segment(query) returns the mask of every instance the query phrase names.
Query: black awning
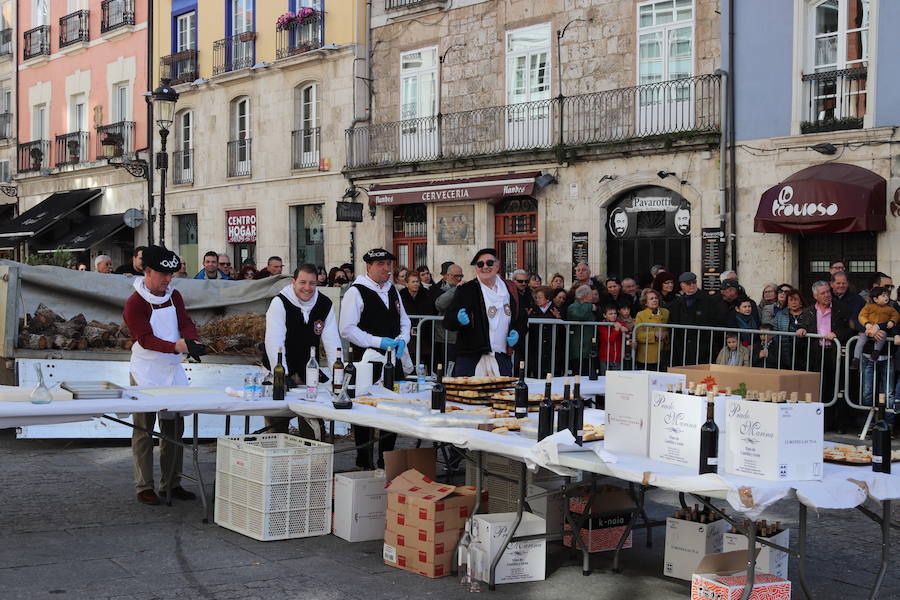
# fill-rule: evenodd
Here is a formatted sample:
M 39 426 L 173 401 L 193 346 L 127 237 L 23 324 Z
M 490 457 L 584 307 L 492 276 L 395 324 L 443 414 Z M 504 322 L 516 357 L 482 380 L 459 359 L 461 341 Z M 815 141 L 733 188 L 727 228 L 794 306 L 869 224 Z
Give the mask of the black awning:
M 102 195 L 102 190 L 94 188 L 58 192 L 53 194 L 35 206 L 0 227 L 0 246 L 7 246 L 11 244 L 8 238 L 29 238 L 39 234 L 52 226 L 58 221 L 95 199 Z
M 46 242 L 33 246 L 40 253 L 50 253 L 59 249 L 74 252 L 81 252 L 89 249 L 105 240 L 126 226 L 123 213 L 107 215 L 91 215 L 87 220 L 59 239 Z
M 0 250 L 6 251 L 7 250 L 14 250 L 18 248 L 19 244 L 23 243 L 29 240 L 32 236 L 16 236 L 14 237 L 0 237 Z

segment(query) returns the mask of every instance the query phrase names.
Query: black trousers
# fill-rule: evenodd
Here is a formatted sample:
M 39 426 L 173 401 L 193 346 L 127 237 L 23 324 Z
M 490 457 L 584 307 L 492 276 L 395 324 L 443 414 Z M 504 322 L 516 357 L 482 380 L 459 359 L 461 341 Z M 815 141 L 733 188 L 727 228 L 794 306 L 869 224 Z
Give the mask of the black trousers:
M 357 447 L 357 451 L 356 466 L 363 469 L 372 470 L 377 465 L 378 468 L 384 468 L 384 452 L 393 450 L 397 439 L 397 434 L 372 429 L 373 428 L 354 425 L 353 428 L 355 443 Z M 378 449 L 378 455 L 377 463 L 373 463 L 373 445 L 368 445 L 373 439 L 373 431 L 379 431 L 380 437 L 377 443 Z

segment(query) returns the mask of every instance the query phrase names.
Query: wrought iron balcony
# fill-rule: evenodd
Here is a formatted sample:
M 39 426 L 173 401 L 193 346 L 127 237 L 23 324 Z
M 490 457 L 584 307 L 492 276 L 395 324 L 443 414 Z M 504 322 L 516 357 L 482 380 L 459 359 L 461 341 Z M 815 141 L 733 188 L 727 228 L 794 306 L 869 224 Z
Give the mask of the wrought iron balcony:
M 292 169 L 297 169 L 318 168 L 319 164 L 320 146 L 320 127 L 292 131 Z
M 59 19 L 59 47 L 62 48 L 81 42 L 88 42 L 90 38 L 89 33 L 89 10 L 80 10 L 67 15 Z
M 10 112 L 0 113 L 0 139 L 8 139 L 12 136 L 12 132 L 13 114 Z
M 50 25 L 42 25 L 29 30 L 24 33 L 23 40 L 23 60 L 28 60 L 43 55 L 50 56 Z
M 445 4 L 446 0 L 385 0 L 385 10 L 394 10 L 406 8 L 428 3 L 441 4 Z
M 135 23 L 135 17 L 134 0 L 103 0 L 101 3 L 101 33 L 106 33 L 127 26 L 133 26 Z
M 161 77 L 170 79 L 170 85 L 192 82 L 199 78 L 198 61 L 198 51 L 191 49 L 160 58 L 160 67 Z
M 0 30 L 0 56 L 12 54 L 12 31 L 11 27 L 6 29 Z
M 674 134 L 718 133 L 720 129 L 720 79 L 718 75 L 703 75 L 693 77 L 600 92 L 521 103 L 377 124 L 347 130 L 347 168 L 373 167 L 531 151 L 543 149 L 590 146 Z
M 324 17 L 323 13 L 317 11 L 302 23 L 294 23 L 284 30 L 276 30 L 277 40 L 276 58 L 280 59 L 319 48 L 323 45 L 323 31 Z
M 128 156 L 134 152 L 134 133 L 135 123 L 130 121 L 122 121 L 116 123 L 97 127 L 97 141 L 96 156 L 99 158 L 107 158 L 124 156 Z
M 56 166 L 75 165 L 89 160 L 89 154 L 88 152 L 90 140 L 89 132 L 83 131 L 79 131 L 56 136 Z
M 193 153 L 192 149 L 173 152 L 172 158 L 173 168 L 172 170 L 173 184 L 177 185 L 184 184 L 193 184 Z
M 227 148 L 227 177 L 244 177 L 251 176 L 252 172 L 251 165 L 251 138 L 246 138 L 242 139 L 229 141 Z
M 801 133 L 810 133 L 855 129 L 862 129 L 867 109 L 867 66 L 855 68 L 806 74 L 801 77 L 807 102 L 807 112 L 805 120 L 801 122 Z
M 255 63 L 255 46 L 256 32 L 251 31 L 234 35 L 214 42 L 213 51 L 213 75 L 249 68 Z
M 37 140 L 29 142 L 18 144 L 18 161 L 17 169 L 19 173 L 36 172 L 49 167 L 50 144 L 49 140 Z

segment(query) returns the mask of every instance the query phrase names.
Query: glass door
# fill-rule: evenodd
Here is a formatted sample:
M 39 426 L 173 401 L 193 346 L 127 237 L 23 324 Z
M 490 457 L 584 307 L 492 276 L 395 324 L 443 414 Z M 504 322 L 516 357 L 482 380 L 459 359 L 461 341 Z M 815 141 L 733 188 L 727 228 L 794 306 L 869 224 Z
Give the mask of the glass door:
M 232 52 L 232 71 L 250 67 L 253 63 L 253 51 L 254 47 L 253 40 L 243 39 L 241 35 L 253 31 L 253 0 L 231 0 L 231 25 L 232 41 L 230 45 Z
M 235 106 L 234 123 L 235 139 L 237 143 L 235 159 L 237 169 L 239 173 L 249 173 L 251 156 L 250 151 L 250 127 L 249 98 L 242 98 L 236 102 Z
M 437 158 L 439 154 L 437 120 L 435 116 L 438 112 L 437 99 L 437 48 L 430 48 L 401 54 L 401 110 L 400 155 L 403 160 L 424 160 Z
M 551 137 L 550 84 L 550 28 L 548 24 L 507 32 L 506 43 L 507 62 L 506 69 L 507 82 L 506 133 L 506 145 L 508 149 L 524 149 L 549 146 Z

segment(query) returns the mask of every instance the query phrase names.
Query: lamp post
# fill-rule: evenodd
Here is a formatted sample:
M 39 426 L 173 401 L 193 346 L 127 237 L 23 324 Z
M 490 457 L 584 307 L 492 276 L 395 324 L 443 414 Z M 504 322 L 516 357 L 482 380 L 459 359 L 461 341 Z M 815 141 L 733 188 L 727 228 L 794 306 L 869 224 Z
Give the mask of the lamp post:
M 160 141 L 160 150 L 155 157 L 156 167 L 160 172 L 159 244 L 165 247 L 165 225 L 166 211 L 165 196 L 168 165 L 168 156 L 166 146 L 167 138 L 174 119 L 175 106 L 179 97 L 178 93 L 169 86 L 170 78 L 161 78 L 160 86 L 151 93 L 150 99 L 159 129 Z

